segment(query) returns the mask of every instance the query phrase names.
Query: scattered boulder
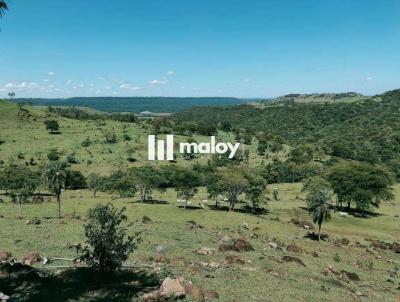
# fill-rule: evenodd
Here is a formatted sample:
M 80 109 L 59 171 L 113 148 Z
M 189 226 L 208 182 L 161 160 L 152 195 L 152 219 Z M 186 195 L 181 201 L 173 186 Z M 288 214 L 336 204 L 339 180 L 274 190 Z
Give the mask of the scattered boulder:
M 275 249 L 278 248 L 278 244 L 275 242 L 272 241 L 268 242 L 268 244 L 270 247 Z
M 39 225 L 41 224 L 41 220 L 37 218 L 32 218 L 34 219 L 27 220 L 26 223 L 28 225 Z
M 290 221 L 290 223 L 292 223 L 297 226 L 305 229 L 309 229 L 311 230 L 315 229 L 315 228 L 312 222 L 307 221 L 293 218 Z
M 182 284 L 183 280 L 182 278 L 173 279 L 169 277 L 165 278 L 160 287 L 159 291 L 159 295 L 164 298 L 171 298 L 169 297 L 181 298 L 185 296 L 185 289 Z
M 375 249 L 390 250 L 396 253 L 400 253 L 400 243 L 396 242 L 390 243 L 378 240 L 372 240 L 371 242 L 371 246 Z
M 189 224 L 190 229 L 201 229 L 204 227 L 201 225 L 196 223 L 195 221 L 191 220 L 189 221 L 187 221 L 188 226 Z
M 10 259 L 11 257 L 11 253 L 6 251 L 0 251 L 0 261 L 6 261 Z
M 219 240 L 222 242 L 228 242 L 232 240 L 229 236 L 225 235 Z
M 231 255 L 229 255 L 225 257 L 225 263 L 228 264 L 235 264 L 235 263 L 243 265 L 244 263 L 245 265 L 245 260 L 244 260 L 239 256 Z
M 10 299 L 10 296 L 7 295 L 1 292 L 0 293 L 0 301 L 6 301 Z
M 299 253 L 303 253 L 303 248 L 294 244 L 290 245 L 288 245 L 286 249 L 288 252 Z
M 26 255 L 26 256 L 22 258 L 22 262 L 25 264 L 30 266 L 31 265 L 35 263 L 40 262 L 42 261 L 42 257 L 36 252 L 32 252 Z
M 165 253 L 166 249 L 167 248 L 163 245 L 159 245 L 156 247 L 156 251 L 158 254 L 162 254 Z
M 350 272 L 343 270 L 340 273 L 340 278 L 345 281 L 351 280 L 352 281 L 360 281 L 360 280 L 359 276 L 355 273 L 354 272 Z
M 214 253 L 214 249 L 212 249 L 207 247 L 203 247 L 193 252 L 201 255 L 207 255 L 205 256 L 213 255 Z
M 294 262 L 302 266 L 306 267 L 306 266 L 302 260 L 298 258 L 290 256 L 284 256 L 280 259 L 284 262 Z
M 185 286 L 185 293 L 186 295 L 191 297 L 198 301 L 202 301 L 204 300 L 204 296 L 203 289 L 199 287 L 192 284 L 188 284 L 190 285 Z
M 225 252 L 226 251 L 232 251 L 241 252 L 250 251 L 254 251 L 254 249 L 250 243 L 247 240 L 239 238 L 240 239 L 236 239 L 230 242 L 225 243 L 221 243 L 219 247 L 219 251 Z
M 349 245 L 350 241 L 348 238 L 342 237 L 344 238 L 338 239 L 337 238 L 334 242 L 335 245 L 340 246 L 345 246 Z

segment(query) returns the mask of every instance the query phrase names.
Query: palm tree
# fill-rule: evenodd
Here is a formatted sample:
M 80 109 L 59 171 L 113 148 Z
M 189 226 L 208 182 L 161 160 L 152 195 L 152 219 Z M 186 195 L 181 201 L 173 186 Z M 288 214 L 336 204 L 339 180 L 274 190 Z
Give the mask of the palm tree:
M 314 223 L 318 224 L 318 241 L 320 241 L 321 229 L 322 223 L 331 219 L 331 215 L 330 213 L 331 209 L 331 205 L 330 203 L 332 195 L 328 190 L 321 190 L 317 191 L 313 191 L 308 194 L 307 198 L 308 210 L 312 216 Z
M 45 172 L 45 176 L 49 187 L 49 190 L 53 192 L 56 196 L 58 205 L 58 218 L 61 218 L 61 193 L 63 188 L 64 190 L 67 174 L 67 166 L 66 162 L 62 161 L 58 161 L 53 163 L 48 166 Z
M 2 17 L 5 12 L 8 8 L 7 4 L 5 0 L 0 0 L 0 17 Z

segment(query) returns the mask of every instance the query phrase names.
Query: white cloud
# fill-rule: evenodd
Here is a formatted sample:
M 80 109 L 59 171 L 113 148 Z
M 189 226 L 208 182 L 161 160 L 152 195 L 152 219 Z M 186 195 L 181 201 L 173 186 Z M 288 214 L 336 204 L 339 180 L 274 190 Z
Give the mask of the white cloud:
M 370 81 L 374 79 L 370 76 L 368 76 L 363 80 L 368 81 Z
M 174 75 L 175 73 L 175 71 L 173 70 L 169 70 L 171 71 L 167 71 L 166 74 L 168 76 Z
M 243 80 L 243 82 L 248 83 L 252 81 L 253 80 L 247 78 Z
M 122 90 L 123 89 L 133 90 L 133 91 L 141 89 L 139 86 L 136 86 L 126 83 L 122 84 L 119 86 Z
M 164 80 L 153 80 L 149 82 L 149 84 L 154 85 L 164 85 L 168 83 L 168 80 L 166 79 L 162 79 Z
M 9 82 L 4 85 L 3 89 L 8 90 L 13 90 L 22 91 L 36 89 L 40 87 L 37 83 L 33 82 L 29 82 L 24 81 L 20 82 Z
M 55 74 L 55 72 L 54 71 L 50 71 L 46 74 L 49 76 L 54 76 Z

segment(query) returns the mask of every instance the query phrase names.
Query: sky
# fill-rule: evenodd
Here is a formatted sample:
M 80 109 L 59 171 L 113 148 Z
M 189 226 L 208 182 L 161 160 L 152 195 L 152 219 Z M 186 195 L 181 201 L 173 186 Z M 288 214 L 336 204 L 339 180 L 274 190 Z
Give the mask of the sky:
M 9 10 L 0 21 L 0 97 L 5 97 L 10 92 L 15 92 L 18 97 L 129 96 L 203 96 L 272 97 L 290 93 L 336 92 L 354 91 L 370 95 L 400 87 L 400 0 L 359 0 L 347 1 L 295 0 L 157 0 L 147 1 L 125 0 L 8 0 Z

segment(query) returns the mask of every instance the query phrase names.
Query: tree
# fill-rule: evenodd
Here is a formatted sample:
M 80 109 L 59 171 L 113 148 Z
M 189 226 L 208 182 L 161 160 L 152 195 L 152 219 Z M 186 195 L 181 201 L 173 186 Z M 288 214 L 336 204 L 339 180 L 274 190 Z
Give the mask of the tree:
M 45 122 L 46 130 L 50 131 L 51 134 L 58 133 L 59 129 L 59 124 L 57 120 L 46 120 Z
M 235 206 L 238 201 L 241 194 L 245 192 L 248 187 L 248 182 L 246 178 L 242 169 L 238 167 L 230 167 L 228 168 L 222 168 L 218 173 L 221 191 L 227 196 L 229 204 L 229 211 L 233 211 Z
M 84 247 L 78 246 L 78 251 L 80 254 L 80 260 L 85 261 L 89 266 L 102 273 L 112 273 L 121 268 L 123 263 L 135 249 L 137 244 L 140 240 L 140 232 L 135 232 L 133 236 L 126 236 L 127 228 L 121 224 L 127 220 L 125 213 L 125 207 L 119 210 L 115 208 L 111 203 L 104 205 L 98 205 L 94 208 L 90 209 L 87 216 L 88 221 L 84 227 L 87 245 Z
M 308 210 L 312 216 L 314 221 L 318 226 L 318 241 L 320 241 L 321 227 L 323 222 L 330 220 L 331 216 L 330 212 L 331 210 L 331 206 L 330 201 L 332 196 L 329 191 L 325 190 L 321 190 L 315 191 L 310 192 L 307 196 L 307 202 Z
M 104 185 L 104 178 L 98 174 L 96 173 L 92 173 L 88 176 L 87 181 L 88 186 L 93 192 L 93 196 L 96 197 L 96 195 L 97 191 L 101 189 Z
M 163 180 L 159 171 L 155 168 L 149 165 L 145 165 L 147 166 L 136 167 L 128 169 L 128 173 L 136 187 L 136 188 L 140 193 L 141 200 L 142 202 L 146 201 L 148 197 L 152 195 L 152 190 L 160 186 Z
M 332 167 L 328 176 L 328 179 L 334 191 L 337 195 L 339 203 L 347 202 L 347 206 L 350 211 L 351 203 L 355 203 L 356 210 L 365 210 L 371 207 L 379 207 L 380 202 L 384 200 L 389 200 L 393 198 L 392 189 L 389 187 L 394 183 L 392 175 L 383 169 L 366 163 L 354 162 L 342 163 L 337 164 Z
M 174 184 L 173 184 L 177 193 L 178 197 L 183 198 L 185 202 L 184 208 L 186 209 L 188 201 L 196 194 L 198 190 L 197 188 L 200 184 L 200 179 L 197 173 L 191 169 L 187 168 L 179 168 L 175 169 L 173 178 Z
M 62 161 L 58 161 L 50 164 L 45 171 L 45 175 L 48 186 L 50 191 L 54 193 L 56 197 L 58 205 L 58 218 L 61 219 L 61 195 L 62 191 L 65 187 L 66 180 L 67 176 L 67 166 L 66 162 Z
M 266 188 L 266 181 L 257 173 L 253 171 L 248 171 L 246 174 L 246 178 L 248 182 L 248 185 L 245 190 L 246 195 L 249 199 L 251 203 L 253 213 L 256 213 L 256 211 L 263 199 L 263 196 L 265 192 Z
M 136 191 L 136 185 L 133 178 L 125 171 L 120 169 L 111 173 L 111 175 L 104 180 L 104 186 L 106 190 L 119 193 L 120 197 L 132 197 L 135 195 Z
M 23 217 L 22 203 L 27 201 L 27 199 L 33 195 L 40 182 L 38 173 L 35 172 L 26 166 L 21 165 L 19 166 L 9 166 L 4 169 L 3 174 L 4 174 L 3 178 L 2 185 L 5 190 L 9 191 L 10 195 L 18 201 L 20 210 L 20 216 Z
M 8 95 L 11 100 L 15 97 L 16 94 L 13 92 L 9 92 Z

